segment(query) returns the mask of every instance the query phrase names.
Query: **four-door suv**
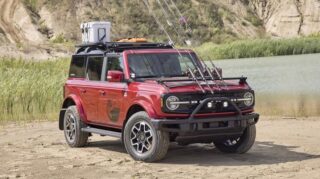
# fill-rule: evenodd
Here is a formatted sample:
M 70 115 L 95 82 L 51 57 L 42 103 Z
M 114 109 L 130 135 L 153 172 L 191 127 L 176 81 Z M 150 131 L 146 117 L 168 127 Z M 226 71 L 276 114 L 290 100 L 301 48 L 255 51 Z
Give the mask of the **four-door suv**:
M 89 136 L 93 133 L 121 138 L 127 151 L 135 160 L 151 162 L 160 160 L 166 155 L 170 142 L 176 142 L 181 145 L 186 145 L 192 143 L 214 143 L 217 149 L 223 152 L 234 153 L 245 153 L 251 148 L 255 140 L 256 130 L 255 124 L 260 116 L 254 112 L 254 92 L 247 83 L 245 77 L 233 78 L 221 78 L 222 71 L 214 66 L 214 64 L 208 65 L 198 58 L 194 52 L 190 50 L 175 49 L 169 45 L 158 43 L 141 43 L 110 42 L 104 43 L 90 44 L 78 46 L 77 52 L 72 56 L 69 77 L 64 86 L 64 101 L 60 112 L 59 125 L 60 130 L 64 130 L 65 138 L 70 147 L 81 147 L 86 144 Z

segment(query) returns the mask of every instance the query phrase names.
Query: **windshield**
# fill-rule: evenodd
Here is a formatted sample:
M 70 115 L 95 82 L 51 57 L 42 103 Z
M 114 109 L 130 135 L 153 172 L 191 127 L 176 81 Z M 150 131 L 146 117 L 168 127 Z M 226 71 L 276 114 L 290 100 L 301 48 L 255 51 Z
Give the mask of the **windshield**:
M 197 59 L 194 53 L 180 53 L 182 54 L 176 53 L 149 53 L 145 54 L 128 54 L 128 60 L 130 71 L 130 75 L 136 78 L 143 78 L 166 77 L 186 76 L 186 72 L 189 68 L 194 69 L 195 67 L 193 59 L 198 63 L 196 59 Z

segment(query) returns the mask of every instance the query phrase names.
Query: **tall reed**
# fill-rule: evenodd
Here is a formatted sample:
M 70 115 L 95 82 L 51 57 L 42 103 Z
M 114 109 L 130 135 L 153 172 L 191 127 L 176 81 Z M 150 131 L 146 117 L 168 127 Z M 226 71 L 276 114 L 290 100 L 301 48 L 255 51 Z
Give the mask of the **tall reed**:
M 63 97 L 63 85 L 66 79 L 67 75 L 69 60 L 67 59 L 63 59 L 44 61 L 28 61 L 20 59 L 0 58 L 0 121 L 5 120 L 29 120 L 42 119 L 40 120 L 49 119 L 57 119 L 59 110 Z

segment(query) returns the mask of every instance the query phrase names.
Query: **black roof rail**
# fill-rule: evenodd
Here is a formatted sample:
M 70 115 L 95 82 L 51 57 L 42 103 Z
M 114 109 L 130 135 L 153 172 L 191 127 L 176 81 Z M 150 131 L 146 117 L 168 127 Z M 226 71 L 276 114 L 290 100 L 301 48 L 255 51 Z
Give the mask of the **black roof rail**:
M 172 49 L 173 47 L 172 45 L 163 43 L 154 43 L 142 42 L 144 43 L 138 42 L 108 42 L 106 43 L 92 43 L 76 45 L 76 46 L 78 49 L 76 52 L 76 53 L 85 52 L 83 51 L 88 52 L 92 50 L 100 50 L 108 52 L 123 52 L 124 50 L 143 49 Z

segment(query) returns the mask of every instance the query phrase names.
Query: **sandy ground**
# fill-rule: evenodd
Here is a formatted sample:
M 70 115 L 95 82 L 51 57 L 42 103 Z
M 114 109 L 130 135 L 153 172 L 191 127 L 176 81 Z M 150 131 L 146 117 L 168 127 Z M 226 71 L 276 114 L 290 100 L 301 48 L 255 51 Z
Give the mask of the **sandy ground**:
M 213 145 L 205 144 L 190 145 L 185 147 L 172 144 L 165 159 L 158 163 L 145 163 L 131 160 L 120 141 L 109 137 L 94 136 L 90 138 L 90 145 L 84 148 L 70 148 L 65 144 L 63 133 L 57 129 L 57 122 L 44 122 L 21 125 L 11 124 L 0 127 L 0 178 L 123 178 L 244 178 L 320 178 L 320 120 L 316 118 L 306 120 L 282 119 L 270 120 L 263 117 L 257 126 L 257 141 L 249 153 L 241 155 L 219 153 Z

